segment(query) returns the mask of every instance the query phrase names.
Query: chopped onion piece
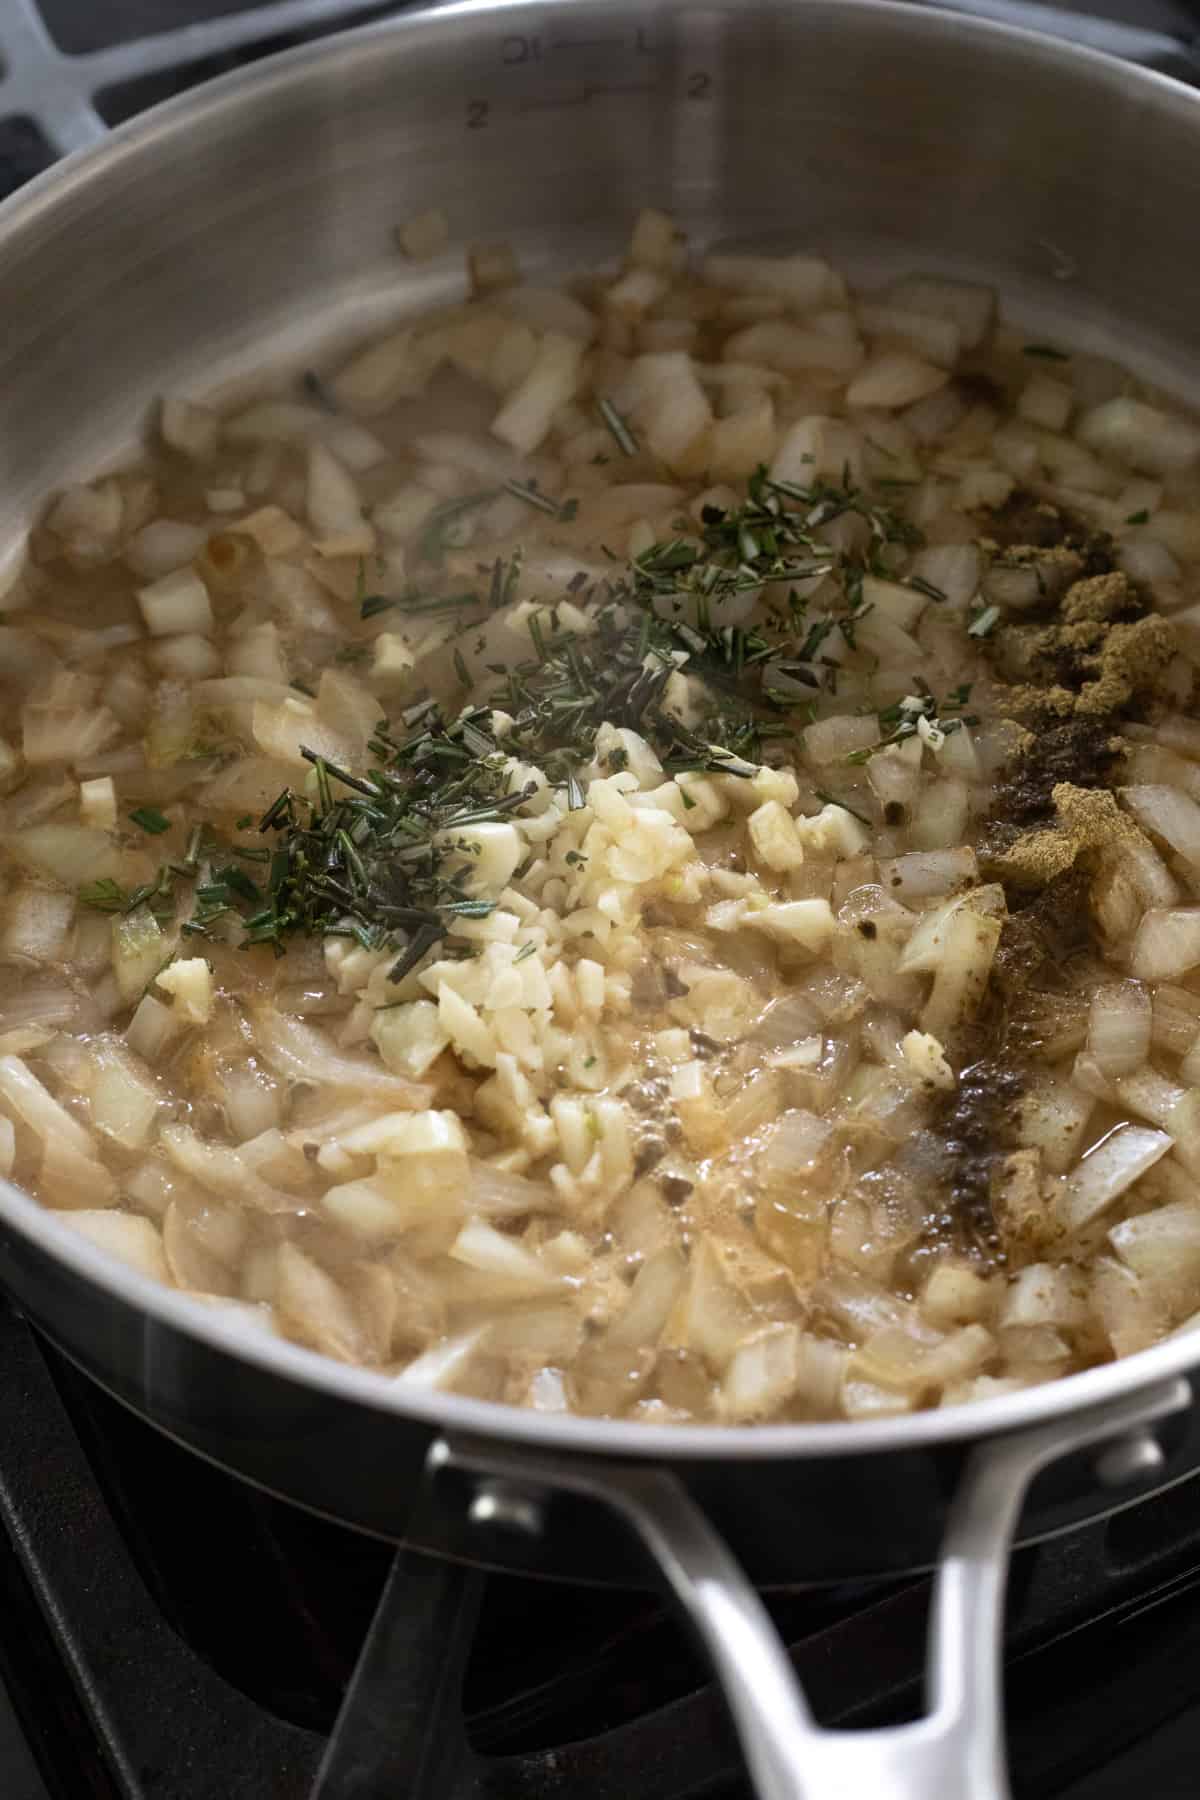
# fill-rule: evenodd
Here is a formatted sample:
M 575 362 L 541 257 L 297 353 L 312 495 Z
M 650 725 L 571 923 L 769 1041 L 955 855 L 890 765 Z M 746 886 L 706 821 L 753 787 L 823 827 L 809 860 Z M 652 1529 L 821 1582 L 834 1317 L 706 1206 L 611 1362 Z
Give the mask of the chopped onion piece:
M 467 1220 L 450 1248 L 449 1254 L 454 1260 L 500 1281 L 517 1293 L 533 1293 L 558 1287 L 562 1280 L 545 1266 L 538 1257 L 517 1241 L 504 1235 L 477 1215 Z
M 815 255 L 795 254 L 780 257 L 730 252 L 708 254 L 701 262 L 701 279 L 710 286 L 778 297 L 799 311 L 814 310 L 833 299 L 834 274 L 828 263 Z
M 191 632 L 206 637 L 212 634 L 214 623 L 208 591 L 198 574 L 191 567 L 177 569 L 138 591 L 137 598 L 148 629 L 156 637 Z
M 580 382 L 583 348 L 579 340 L 551 330 L 544 336 L 530 373 L 507 398 L 491 424 L 492 433 L 526 455 L 536 450 L 549 431 L 554 414 L 574 397 Z
M 163 518 L 153 521 L 142 528 L 128 543 L 125 550 L 125 560 L 137 575 L 151 579 L 167 574 L 191 562 L 203 548 L 208 536 L 207 530 L 203 527 Z
M 1194 1309 L 1200 1301 L 1200 1203 L 1182 1202 L 1160 1207 L 1117 1224 L 1108 1232 L 1109 1239 L 1120 1258 L 1143 1280 L 1162 1304 L 1176 1315 Z
M 880 879 L 886 891 L 894 897 L 905 902 L 938 896 L 977 881 L 978 869 L 974 851 L 968 847 L 950 850 L 919 851 L 880 861 Z
M 352 477 L 334 455 L 323 444 L 315 443 L 309 447 L 307 498 L 307 513 L 315 535 L 320 539 L 354 546 L 345 554 L 363 554 L 373 547 L 374 533 L 363 519 L 360 496 Z
M 963 349 L 976 349 L 990 329 L 996 311 L 996 295 L 993 289 L 980 285 L 937 277 L 910 275 L 896 281 L 888 288 L 888 297 L 892 304 L 923 316 L 950 320 L 957 326 Z
M 748 1338 L 736 1349 L 725 1373 L 721 1394 L 722 1411 L 729 1420 L 736 1422 L 766 1418 L 780 1409 L 799 1386 L 801 1370 L 799 1327 L 788 1324 L 773 1324 Z
M 1149 1057 L 1153 1013 L 1150 997 L 1146 989 L 1137 981 L 1104 984 L 1093 992 L 1089 1018 L 1088 1047 L 1102 1073 L 1109 1078 L 1129 1074 L 1141 1067 Z
M 376 1058 L 350 1056 L 337 1052 L 320 1030 L 281 1013 L 269 1005 L 253 1009 L 255 1041 L 267 1062 L 280 1074 L 292 1080 L 310 1082 L 320 1086 L 351 1088 L 361 1093 L 387 1098 L 396 1106 L 419 1108 L 428 1104 L 431 1090 L 381 1068 Z
M 851 383 L 845 395 L 850 407 L 898 409 L 922 400 L 946 384 L 949 379 L 948 371 L 911 354 L 897 351 L 884 351 L 872 358 Z
M 1134 939 L 1130 957 L 1130 968 L 1133 977 L 1152 982 L 1173 980 L 1200 965 L 1200 907 L 1164 910 L 1152 909 L 1144 914 Z
M 1080 441 L 1092 449 L 1117 458 L 1150 474 L 1166 474 L 1191 467 L 1200 457 L 1200 431 L 1191 423 L 1128 396 L 1118 396 L 1092 409 L 1078 422 L 1077 433 Z
M 96 1145 L 91 1135 L 52 1095 L 17 1055 L 0 1056 L 0 1101 L 25 1122 L 43 1142 L 57 1140 L 82 1157 L 94 1157 Z
M 1060 1202 L 1060 1214 L 1067 1231 L 1077 1232 L 1097 1217 L 1170 1150 L 1172 1141 L 1166 1133 L 1126 1124 L 1113 1131 L 1078 1164 L 1068 1180 Z
M 1160 836 L 1189 863 L 1200 866 L 1200 804 L 1175 788 L 1156 785 L 1128 786 L 1120 790 L 1122 801 L 1144 828 Z
M 409 1387 L 444 1390 L 452 1388 L 463 1379 L 471 1361 L 485 1334 L 486 1327 L 480 1327 L 443 1341 L 416 1358 L 397 1376 L 397 1384 Z
M 501 312 L 530 326 L 536 331 L 560 334 L 587 346 L 595 336 L 598 325 L 596 317 L 580 302 L 559 290 L 521 284 L 505 288 L 494 303 Z
M 367 1331 L 347 1292 L 315 1260 L 287 1241 L 279 1246 L 274 1304 L 277 1318 L 288 1336 L 323 1353 L 351 1363 L 371 1363 L 379 1360 Z
M 74 1209 L 67 1211 L 54 1211 L 54 1216 L 106 1253 L 152 1279 L 164 1284 L 169 1283 L 169 1273 L 158 1228 L 146 1218 L 113 1210 Z
M 178 396 L 167 396 L 162 399 L 160 414 L 160 430 L 164 441 L 168 446 L 195 461 L 207 460 L 216 450 L 220 424 L 218 415 L 209 408 Z

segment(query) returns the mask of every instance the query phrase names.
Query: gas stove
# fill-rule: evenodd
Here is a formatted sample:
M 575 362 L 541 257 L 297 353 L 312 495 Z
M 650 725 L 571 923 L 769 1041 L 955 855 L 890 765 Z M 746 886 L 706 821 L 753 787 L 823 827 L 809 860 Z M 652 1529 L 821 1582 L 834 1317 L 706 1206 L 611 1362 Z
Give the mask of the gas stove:
M 554 1586 L 440 1564 L 350 1532 L 236 1481 L 155 1432 L 86 1380 L 0 1302 L 0 1800 L 475 1800 L 748 1800 L 733 1736 L 703 1662 L 653 1595 Z M 1020 1800 L 1124 1800 L 1138 1788 L 1162 1800 L 1194 1796 L 1200 1747 L 1200 1476 L 1109 1520 L 1016 1556 L 1006 1635 L 1007 1722 L 1014 1789 Z M 13 191 L 66 150 L 160 99 L 255 56 L 397 9 L 342 0 L 281 0 L 248 8 L 235 0 L 0 0 L 0 196 Z M 768 1602 L 821 1722 L 849 1726 L 895 1723 L 919 1712 L 929 1583 L 912 1580 L 778 1595 Z M 1097 0 L 1051 7 L 1024 0 L 954 0 L 959 10 L 1055 30 L 1186 79 L 1200 80 L 1200 8 L 1164 0 Z
M 367 1539 L 235 1481 L 144 1425 L 4 1312 L 0 1337 L 0 1671 L 16 1718 L 0 1760 L 4 1800 L 549 1800 L 748 1800 L 731 1732 L 703 1667 L 672 1618 L 654 1596 L 550 1585 L 453 1567 Z M 1200 1738 L 1200 1477 L 1107 1521 L 1016 1557 L 1007 1635 L 1008 1728 L 1018 1800 L 1124 1800 L 1138 1783 L 1159 1800 L 1193 1795 Z M 769 1601 L 819 1719 L 847 1726 L 895 1723 L 919 1711 L 928 1582 L 912 1580 L 774 1595 Z

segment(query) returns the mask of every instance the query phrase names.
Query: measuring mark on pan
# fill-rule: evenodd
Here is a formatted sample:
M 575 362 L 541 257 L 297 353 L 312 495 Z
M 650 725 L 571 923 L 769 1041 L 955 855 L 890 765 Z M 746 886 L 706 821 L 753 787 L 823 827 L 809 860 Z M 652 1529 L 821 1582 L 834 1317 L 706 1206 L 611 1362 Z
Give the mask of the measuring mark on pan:
M 558 52 L 585 51 L 625 51 L 630 48 L 637 54 L 655 56 L 658 52 L 658 44 L 647 36 L 643 26 L 637 30 L 632 47 L 623 36 L 556 38 L 545 40 L 538 34 L 508 34 L 500 40 L 500 60 L 506 66 L 543 61 L 546 55 Z
M 589 84 L 581 91 L 566 95 L 529 99 L 519 102 L 517 111 L 522 113 L 572 108 L 584 105 L 595 99 L 609 96 L 650 94 L 657 91 L 655 83 L 631 83 Z
M 551 39 L 547 48 L 551 51 L 622 49 L 625 41 L 619 37 L 597 38 Z
M 540 76 L 552 54 L 566 52 L 602 52 L 637 57 L 639 68 L 649 76 L 648 63 L 657 63 L 661 44 L 641 26 L 631 40 L 627 36 L 543 37 L 539 33 L 503 35 L 496 45 L 497 59 L 506 73 L 522 69 Z M 582 86 L 547 94 L 535 94 L 508 104 L 517 115 L 563 111 L 588 105 L 591 101 L 612 97 L 644 97 L 656 95 L 661 86 L 656 78 L 587 82 Z M 681 76 L 682 96 L 689 101 L 709 101 L 715 96 L 714 75 L 703 67 L 685 67 Z M 467 101 L 465 125 L 472 132 L 489 128 L 496 120 L 497 108 L 495 98 L 478 98 Z

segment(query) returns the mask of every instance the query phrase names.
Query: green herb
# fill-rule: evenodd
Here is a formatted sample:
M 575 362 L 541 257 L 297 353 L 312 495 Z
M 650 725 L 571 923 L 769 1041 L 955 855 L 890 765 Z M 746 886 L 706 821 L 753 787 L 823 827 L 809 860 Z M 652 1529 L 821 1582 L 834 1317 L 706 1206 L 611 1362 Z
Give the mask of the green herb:
M 188 935 L 240 921 L 244 943 L 268 945 L 279 955 L 294 935 L 343 937 L 390 956 L 389 975 L 398 982 L 450 935 L 444 954 L 469 954 L 474 947 L 452 941 L 457 923 L 489 916 L 496 903 L 471 891 L 478 844 L 470 828 L 513 814 L 535 790 L 512 788 L 513 763 L 538 767 L 574 811 L 586 805 L 585 770 L 596 758 L 596 731 L 605 723 L 637 731 L 653 746 L 669 776 L 695 771 L 752 779 L 775 740 L 790 736 L 794 719 L 813 712 L 788 689 L 814 690 L 837 674 L 820 649 L 838 627 L 852 643 L 867 572 L 895 577 L 889 561 L 893 547 L 919 544 L 921 534 L 873 495 L 852 485 L 776 483 L 762 467 L 750 479 L 744 504 L 680 522 L 680 535 L 652 546 L 629 563 L 610 554 L 611 575 L 600 580 L 580 570 L 567 592 L 587 590 L 589 630 L 573 634 L 551 606 L 530 612 L 529 655 L 486 665 L 496 685 L 450 718 L 432 698 L 419 699 L 376 725 L 368 743 L 372 765 L 348 770 L 308 747 L 302 752 L 315 773 L 303 792 L 284 788 L 257 822 L 266 844 L 202 851 L 200 838 L 191 839 L 192 869 L 200 870 Z M 521 564 L 516 556 L 483 565 L 486 593 L 367 595 L 361 566 L 356 601 L 360 613 L 503 609 L 517 597 Z M 882 727 L 894 741 L 965 704 L 965 690 L 947 697 L 941 709 L 920 686 Z M 436 561 L 466 511 L 495 497 L 489 492 L 446 503 L 431 516 L 425 554 Z M 169 865 L 156 881 L 128 895 L 116 884 L 92 884 L 101 910 L 171 900 L 173 874 Z M 759 626 L 726 623 L 730 600 L 768 587 L 788 596 Z M 861 550 L 838 552 L 820 538 L 821 527 L 848 513 L 865 521 Z M 825 581 L 822 617 L 807 621 L 805 598 L 795 585 Z M 453 665 L 464 690 L 475 679 L 461 648 L 453 650 Z M 529 483 L 520 496 L 533 504 L 555 504 Z M 681 720 L 676 687 L 688 687 L 688 725 Z M 496 709 L 509 716 L 501 743 L 492 728 Z M 581 869 L 587 857 L 571 850 L 565 865 Z M 606 763 L 615 770 L 627 759 L 619 749 Z
M 610 400 L 601 396 L 598 402 L 598 409 L 603 422 L 609 431 L 622 454 L 628 457 L 637 456 L 639 447 L 633 434 Z
M 102 878 L 82 887 L 79 891 L 79 898 L 82 904 L 100 911 L 116 913 L 125 911 L 127 904 L 127 892 L 112 878 Z
M 298 679 L 293 679 L 290 683 L 291 688 L 310 698 L 316 698 L 316 691 L 309 685 Z
M 519 964 L 535 953 L 537 946 L 535 942 L 529 942 L 521 947 L 513 959 L 514 965 Z
M 254 904 L 260 903 L 262 897 L 258 886 L 240 869 L 235 865 L 230 865 L 216 872 L 216 879 L 242 898 Z
M 492 566 L 488 598 L 489 610 L 500 610 L 514 600 L 520 575 L 521 561 L 520 553 L 516 552 L 507 565 L 498 556 Z
M 362 597 L 359 607 L 359 615 L 361 619 L 368 620 L 388 610 L 398 603 L 395 599 L 379 594 L 372 594 Z
M 1149 513 L 1148 509 L 1142 509 L 1132 513 L 1126 517 L 1125 523 L 1129 525 L 1137 526 L 1146 524 L 1149 519 Z
M 1023 348 L 1023 354 L 1030 357 L 1062 362 L 1070 361 L 1069 354 L 1050 346 L 1042 344 L 1026 344 Z
M 135 809 L 128 815 L 131 821 L 148 834 L 157 836 L 170 830 L 170 821 L 159 811 L 152 807 L 146 806 Z
M 530 637 L 539 661 L 545 664 L 548 656 L 541 619 L 537 613 L 530 613 L 528 621 L 528 628 Z
M 860 766 L 884 748 L 902 743 L 921 732 L 923 722 L 927 732 L 936 731 L 943 736 L 950 735 L 967 725 L 979 723 L 977 718 L 961 713 L 969 700 L 973 685 L 965 683 L 948 692 L 940 704 L 922 678 L 913 677 L 914 693 L 879 711 L 877 717 L 882 740 L 877 744 L 851 753 L 845 758 L 847 764 Z
M 504 482 L 504 488 L 506 492 L 554 518 L 565 521 L 573 519 L 578 511 L 578 500 L 570 499 L 560 504 L 550 496 L 542 493 L 534 479 L 525 484 L 514 479 Z
M 378 788 L 374 783 L 364 780 L 341 768 L 307 746 L 300 745 L 300 755 L 315 767 L 320 783 L 326 786 L 330 777 L 359 794 L 372 798 L 378 798 Z
M 946 592 L 920 575 L 909 574 L 907 578 L 907 584 L 933 601 L 942 602 L 946 600 Z

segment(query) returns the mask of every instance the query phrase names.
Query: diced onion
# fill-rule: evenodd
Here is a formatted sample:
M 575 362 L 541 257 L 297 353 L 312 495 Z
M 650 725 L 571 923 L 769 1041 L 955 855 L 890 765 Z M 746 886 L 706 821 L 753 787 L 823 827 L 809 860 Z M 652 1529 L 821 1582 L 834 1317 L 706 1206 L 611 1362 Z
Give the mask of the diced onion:
M 1089 1223 L 1117 1199 L 1171 1149 L 1171 1140 L 1167 1133 L 1127 1124 L 1115 1130 L 1081 1161 L 1067 1181 L 1060 1208 L 1064 1225 L 1072 1233 Z

